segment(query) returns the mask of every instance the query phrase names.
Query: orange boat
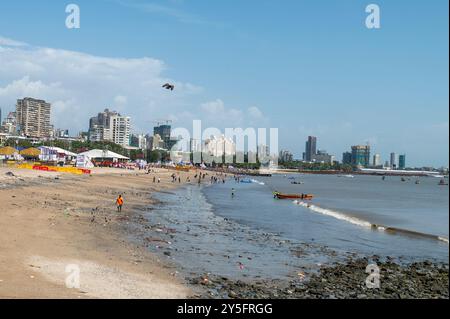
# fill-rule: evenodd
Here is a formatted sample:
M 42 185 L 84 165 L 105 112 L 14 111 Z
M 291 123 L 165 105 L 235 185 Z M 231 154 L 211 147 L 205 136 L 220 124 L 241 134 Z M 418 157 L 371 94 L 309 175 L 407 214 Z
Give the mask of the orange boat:
M 311 194 L 288 194 L 274 193 L 274 197 L 280 199 L 297 199 L 308 200 L 312 200 L 314 196 Z

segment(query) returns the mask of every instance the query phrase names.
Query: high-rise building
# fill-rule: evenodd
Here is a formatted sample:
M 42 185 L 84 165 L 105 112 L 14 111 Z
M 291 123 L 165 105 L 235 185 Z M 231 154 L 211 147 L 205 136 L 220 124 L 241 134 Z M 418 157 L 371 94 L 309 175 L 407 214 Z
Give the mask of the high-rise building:
M 102 112 L 98 113 L 98 115 L 90 119 L 89 124 L 89 141 L 100 141 L 111 140 L 111 134 L 110 127 L 111 125 L 110 120 L 112 116 L 120 116 L 119 112 L 111 111 L 107 108 Z
M 357 166 L 368 167 L 370 164 L 370 146 L 368 145 L 359 145 L 355 146 L 352 146 L 352 158 L 351 162 L 353 166 Z
M 395 153 L 391 153 L 390 156 L 390 168 L 395 169 L 397 168 L 397 157 Z
M 313 136 L 309 136 L 305 147 L 305 155 L 304 160 L 309 162 L 313 160 L 313 156 L 316 155 L 317 145 L 317 138 Z
M 352 153 L 348 152 L 344 152 L 342 158 L 342 163 L 345 165 L 351 165 L 352 163 Z
M 135 147 L 141 150 L 146 150 L 147 148 L 147 137 L 143 134 L 131 134 L 130 137 L 130 146 Z
M 279 153 L 279 156 L 278 161 L 281 163 L 288 163 L 293 161 L 293 154 L 289 151 L 285 150 L 281 150 Z
M 16 121 L 20 134 L 24 136 L 38 138 L 49 138 L 52 134 L 52 127 L 50 123 L 50 118 L 51 104 L 41 100 L 31 98 L 17 99 L 16 110 Z
M 109 111 L 109 109 L 105 109 L 104 112 L 100 112 L 96 117 L 92 117 L 89 122 L 89 141 L 109 141 L 125 147 L 129 146 L 130 144 L 131 121 L 130 117 L 124 116 L 117 112 L 113 111 Z
M 109 128 L 110 138 L 109 140 L 116 144 L 120 145 L 124 147 L 129 146 L 130 142 L 131 122 L 130 117 L 118 115 L 110 116 L 110 124 Z
M 372 165 L 375 167 L 378 167 L 382 165 L 381 157 L 380 154 L 375 154 L 373 157 L 373 161 Z
M 202 151 L 202 145 L 201 140 L 192 138 L 190 140 L 190 146 L 189 148 L 190 152 L 195 153 L 201 153 Z
M 159 135 L 160 137 L 164 143 L 164 148 L 169 149 L 174 145 L 172 144 L 171 143 L 171 125 L 165 124 L 167 125 L 161 125 L 154 127 L 154 135 Z
M 54 133 L 53 136 L 57 138 L 68 138 L 69 136 L 69 130 L 67 129 L 56 129 L 55 131 L 54 129 Z
M 203 153 L 213 157 L 219 158 L 223 156 L 234 156 L 236 153 L 236 145 L 233 140 L 222 135 L 223 136 L 211 136 L 210 138 L 203 141 Z
M 404 154 L 399 156 L 398 167 L 400 169 L 405 169 L 406 167 L 406 155 Z
M 334 162 L 335 158 L 334 156 L 327 153 L 327 151 L 323 150 L 318 150 L 317 153 L 311 156 L 311 161 L 313 162 L 326 163 L 330 164 Z
M 2 124 L 2 130 L 5 132 L 9 134 L 13 134 L 16 133 L 17 122 L 16 121 L 16 113 L 14 112 L 9 112 Z

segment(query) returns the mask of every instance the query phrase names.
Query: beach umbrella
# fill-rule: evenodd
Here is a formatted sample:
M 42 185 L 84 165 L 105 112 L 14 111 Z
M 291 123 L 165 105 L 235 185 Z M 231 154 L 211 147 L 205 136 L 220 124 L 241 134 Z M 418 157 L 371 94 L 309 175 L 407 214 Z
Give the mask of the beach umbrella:
M 7 146 L 9 147 L 6 147 L 0 148 L 0 155 L 5 155 L 10 156 L 18 152 L 15 148 L 11 147 Z
M 24 156 L 22 157 L 33 158 L 38 158 L 41 153 L 41 151 L 39 149 L 35 148 L 30 148 L 20 151 L 20 155 Z

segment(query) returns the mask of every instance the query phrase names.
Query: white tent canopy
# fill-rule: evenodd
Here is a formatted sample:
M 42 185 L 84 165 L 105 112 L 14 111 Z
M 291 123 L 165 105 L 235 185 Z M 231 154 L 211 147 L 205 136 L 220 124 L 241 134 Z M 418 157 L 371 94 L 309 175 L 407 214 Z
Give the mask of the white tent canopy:
M 77 154 L 63 149 L 58 147 L 42 146 L 38 148 L 44 152 L 51 153 L 55 153 L 64 154 L 65 156 L 72 157 L 76 157 L 77 155 Z
M 83 155 L 91 159 L 101 158 L 104 159 L 129 160 L 129 158 L 119 154 L 113 152 L 108 150 L 103 150 L 95 149 L 85 152 L 81 153 L 78 155 Z

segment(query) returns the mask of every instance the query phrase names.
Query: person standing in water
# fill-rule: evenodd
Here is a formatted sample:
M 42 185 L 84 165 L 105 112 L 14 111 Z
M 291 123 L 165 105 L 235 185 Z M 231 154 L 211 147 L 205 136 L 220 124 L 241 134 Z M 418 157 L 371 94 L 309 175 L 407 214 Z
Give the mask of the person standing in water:
M 119 195 L 119 196 L 116 201 L 117 207 L 118 212 L 121 212 L 122 211 L 122 207 L 124 202 L 122 196 L 123 195 Z
M 234 197 L 235 195 L 235 190 L 233 187 L 231 191 L 231 196 Z

